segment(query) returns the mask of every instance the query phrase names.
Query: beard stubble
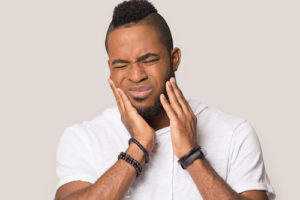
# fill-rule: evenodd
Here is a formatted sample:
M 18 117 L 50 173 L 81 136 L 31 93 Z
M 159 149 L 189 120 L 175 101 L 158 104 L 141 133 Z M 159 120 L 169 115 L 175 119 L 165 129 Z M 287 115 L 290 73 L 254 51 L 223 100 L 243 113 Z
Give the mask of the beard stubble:
M 160 94 L 156 96 L 153 105 L 145 107 L 142 107 L 134 106 L 139 114 L 142 116 L 145 121 L 149 123 L 149 122 L 159 114 L 160 114 L 163 109 L 163 107 L 160 101 Z M 167 94 L 165 84 L 171 77 L 175 77 L 174 71 L 172 69 L 170 65 L 170 74 L 164 82 L 164 88 L 163 93 L 169 103 L 169 98 Z M 142 102 L 145 99 L 134 98 L 134 100 Z

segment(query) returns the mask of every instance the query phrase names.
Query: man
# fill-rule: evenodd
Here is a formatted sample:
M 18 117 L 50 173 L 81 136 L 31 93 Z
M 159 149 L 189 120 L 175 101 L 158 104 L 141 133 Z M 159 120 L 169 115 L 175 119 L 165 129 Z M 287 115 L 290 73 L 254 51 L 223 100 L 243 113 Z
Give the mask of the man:
M 180 62 L 180 48 L 173 48 L 172 38 L 168 25 L 152 4 L 146 1 L 128 1 L 120 4 L 115 8 L 112 21 L 108 29 L 105 43 L 109 58 L 108 63 L 111 73 L 109 83 L 116 98 L 118 108 L 108 109 L 91 121 L 70 127 L 66 129 L 59 144 L 57 156 L 58 163 L 57 172 L 59 179 L 58 189 L 56 195 L 56 200 L 87 199 L 221 199 L 253 199 L 257 200 L 274 199 L 274 194 L 265 171 L 259 142 L 254 130 L 246 121 L 225 114 L 215 109 L 205 106 L 194 101 L 187 101 L 176 83 L 175 74 Z M 203 154 L 203 149 L 207 151 L 207 155 Z

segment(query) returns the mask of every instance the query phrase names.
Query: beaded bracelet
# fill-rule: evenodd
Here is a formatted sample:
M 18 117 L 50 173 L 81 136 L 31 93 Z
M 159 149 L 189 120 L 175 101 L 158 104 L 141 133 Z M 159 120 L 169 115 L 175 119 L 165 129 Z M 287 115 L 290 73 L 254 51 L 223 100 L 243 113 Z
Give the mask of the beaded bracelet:
M 136 177 L 137 177 L 141 174 L 142 170 L 142 168 L 138 161 L 137 161 L 130 156 L 130 155 L 123 152 L 121 152 L 118 157 L 118 161 L 119 159 L 123 159 L 124 160 L 135 168 L 137 173 Z
M 148 163 L 149 161 L 149 154 L 145 148 L 134 138 L 130 138 L 128 142 L 129 146 L 131 142 L 133 142 L 144 152 L 145 158 L 145 163 Z

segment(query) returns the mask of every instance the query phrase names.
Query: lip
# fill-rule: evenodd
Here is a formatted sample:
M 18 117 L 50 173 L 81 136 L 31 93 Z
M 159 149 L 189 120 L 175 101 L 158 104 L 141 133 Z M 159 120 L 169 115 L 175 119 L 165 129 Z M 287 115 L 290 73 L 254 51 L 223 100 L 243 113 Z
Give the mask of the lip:
M 133 98 L 145 98 L 151 93 L 152 89 L 151 87 L 146 86 L 143 86 L 139 87 L 132 87 L 128 89 L 128 91 Z

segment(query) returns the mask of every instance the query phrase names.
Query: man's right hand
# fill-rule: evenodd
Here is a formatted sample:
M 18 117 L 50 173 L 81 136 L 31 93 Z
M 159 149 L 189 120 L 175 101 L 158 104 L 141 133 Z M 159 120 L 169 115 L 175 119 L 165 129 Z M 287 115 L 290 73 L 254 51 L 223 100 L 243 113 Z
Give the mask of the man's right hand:
M 80 181 L 74 181 L 64 184 L 57 190 L 55 199 L 58 200 L 92 199 L 121 199 L 136 176 L 136 170 L 129 164 L 120 158 L 111 168 L 110 168 L 93 184 L 88 182 Z M 143 146 L 150 153 L 152 150 L 155 139 L 155 132 L 148 124 L 138 113 L 129 100 L 125 93 L 120 89 L 115 87 L 113 81 L 109 78 L 109 82 L 115 96 L 121 116 L 122 121 L 132 137 L 139 141 Z M 131 144 L 125 152 L 131 156 L 139 162 L 142 162 L 144 154 L 135 144 Z
M 116 87 L 113 81 L 109 78 L 109 80 L 108 81 L 113 91 L 114 96 L 115 96 L 120 114 L 121 115 L 121 119 L 123 123 L 132 137 L 139 141 L 148 152 L 151 152 L 154 145 L 155 137 L 155 132 L 143 118 L 139 115 L 137 111 L 132 105 L 126 94 L 121 89 Z

